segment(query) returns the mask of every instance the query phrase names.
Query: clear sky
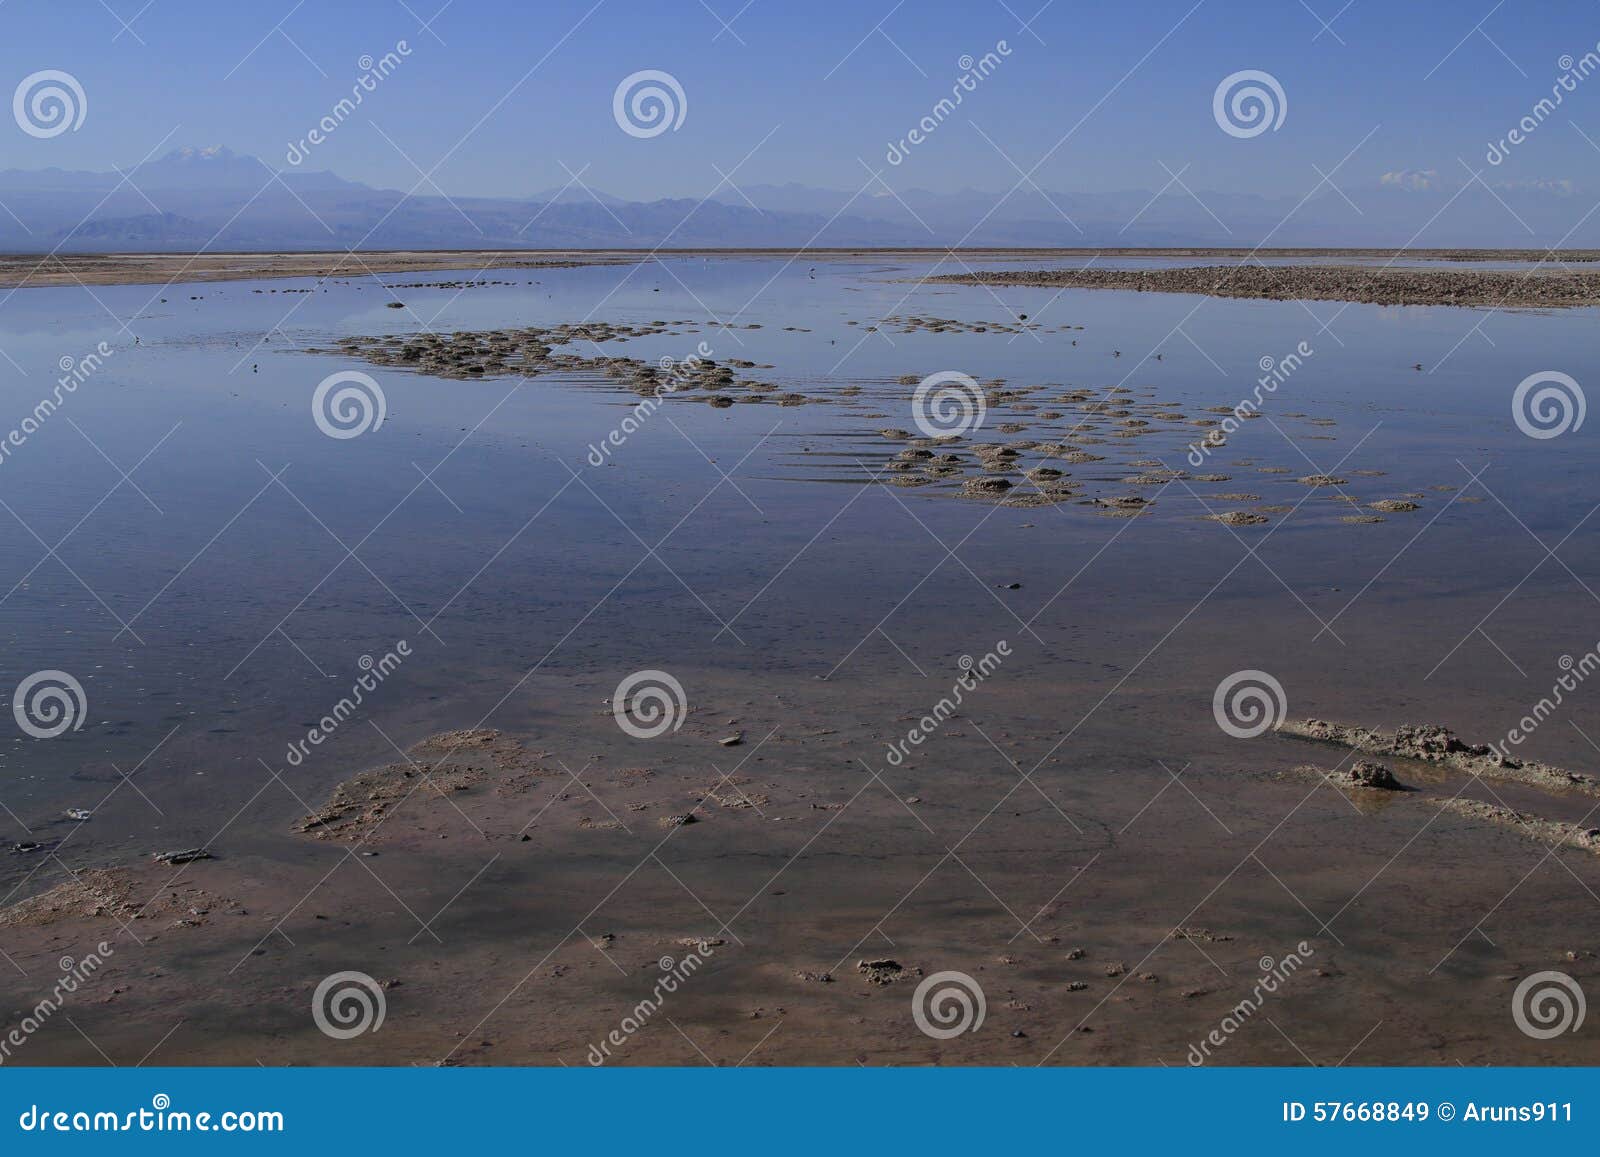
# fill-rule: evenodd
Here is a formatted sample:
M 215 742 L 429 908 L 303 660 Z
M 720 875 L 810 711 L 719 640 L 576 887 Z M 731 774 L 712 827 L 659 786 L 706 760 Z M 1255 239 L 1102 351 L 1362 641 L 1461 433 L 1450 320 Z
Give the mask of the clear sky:
M 1352 150 L 1339 175 L 1360 188 L 1408 169 L 1465 177 L 1459 158 L 1482 170 L 1485 151 L 1552 91 L 1566 55 L 1580 58 L 1600 41 L 1600 3 L 1577 0 L 1142 0 L 1128 3 L 1027 0 L 658 0 L 415 0 L 196 2 L 188 0 L 10 0 L 0 6 L 0 73 L 7 91 L 39 69 L 63 69 L 81 83 L 89 104 L 82 128 L 47 140 L 0 132 L 0 167 L 122 168 L 181 144 L 224 144 L 275 163 L 356 83 L 363 54 L 378 57 L 405 40 L 411 53 L 305 165 L 390 188 L 411 189 L 425 170 L 447 194 L 521 195 L 567 183 L 566 165 L 589 185 L 631 199 L 703 195 L 737 165 L 736 184 L 792 182 L 853 191 L 885 154 L 957 81 L 963 54 L 980 57 L 1005 40 L 1011 54 L 888 179 L 899 188 L 1006 190 L 1027 170 L 1048 190 L 1156 189 L 1183 166 L 1190 187 L 1278 195 L 1302 194 Z M 1565 95 L 1563 106 L 1493 173 L 1499 181 L 1571 180 L 1582 189 L 1600 185 L 1600 113 L 1600 74 Z M 1245 68 L 1271 72 L 1288 98 L 1283 126 L 1249 140 L 1226 136 L 1213 120 L 1212 95 L 1222 77 Z M 628 136 L 613 121 L 612 94 L 621 78 L 644 68 L 672 73 L 687 95 L 683 126 L 648 140 Z

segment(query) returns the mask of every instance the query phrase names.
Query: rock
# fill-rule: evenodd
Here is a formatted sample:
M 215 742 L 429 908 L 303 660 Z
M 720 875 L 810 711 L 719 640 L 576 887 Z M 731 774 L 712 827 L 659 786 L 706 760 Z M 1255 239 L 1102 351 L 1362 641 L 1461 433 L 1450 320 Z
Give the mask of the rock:
M 864 959 L 857 962 L 857 971 L 865 975 L 870 983 L 881 986 L 893 983 L 909 975 L 920 975 L 920 970 L 909 970 L 893 959 L 884 958 L 873 960 Z
M 1004 493 L 1012 488 L 1013 483 L 1005 478 L 980 476 L 967 479 L 962 486 L 963 491 L 970 495 L 983 495 Z
M 1392 746 L 1396 753 L 1436 761 L 1453 754 L 1464 754 L 1476 756 L 1488 756 L 1493 750 L 1487 745 L 1469 745 L 1460 740 L 1451 730 L 1439 725 L 1414 725 L 1406 724 L 1397 728 L 1392 741 Z
M 1223 269 L 1213 266 L 1131 270 L 1118 269 L 978 270 L 930 277 L 928 281 L 945 283 L 1150 291 L 1275 300 L 1330 300 L 1386 304 L 1516 307 L 1574 307 L 1600 301 L 1600 277 L 1590 273 L 1539 275 L 1518 270 L 1403 268 L 1344 265 L 1260 266 L 1240 264 Z
M 1244 526 L 1265 524 L 1269 521 L 1265 516 L 1245 511 L 1229 511 L 1218 514 L 1208 516 L 1209 519 L 1230 526 Z
M 1359 760 L 1344 772 L 1343 776 L 1351 786 L 1390 791 L 1405 791 L 1414 790 L 1399 781 L 1388 767 L 1372 761 Z
M 175 850 L 154 854 L 154 860 L 174 865 L 180 865 L 202 860 L 207 860 L 215 857 L 205 848 L 193 848 L 184 850 Z

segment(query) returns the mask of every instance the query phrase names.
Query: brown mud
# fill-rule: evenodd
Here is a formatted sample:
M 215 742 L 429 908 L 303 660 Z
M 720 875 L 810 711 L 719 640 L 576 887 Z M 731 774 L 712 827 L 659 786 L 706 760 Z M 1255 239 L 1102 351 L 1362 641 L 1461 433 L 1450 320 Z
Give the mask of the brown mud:
M 1017 271 L 999 270 L 940 275 L 927 279 L 936 283 L 1094 289 L 1209 295 L 1215 297 L 1278 300 L 1326 300 L 1388 305 L 1435 305 L 1508 308 L 1572 308 L 1600 303 L 1600 273 L 1540 265 L 1524 270 L 1457 269 L 1344 266 L 1266 266 L 1243 264 L 1145 270 L 1094 269 Z

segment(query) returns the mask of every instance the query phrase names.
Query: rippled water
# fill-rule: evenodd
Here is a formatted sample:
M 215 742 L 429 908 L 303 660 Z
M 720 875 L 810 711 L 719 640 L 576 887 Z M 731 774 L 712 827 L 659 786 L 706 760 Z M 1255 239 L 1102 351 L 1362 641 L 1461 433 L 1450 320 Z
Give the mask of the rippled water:
M 71 359 L 109 345 L 104 363 L 0 463 L 0 688 L 47 669 L 79 679 L 88 700 L 82 729 L 39 741 L 7 723 L 0 791 L 11 841 L 62 839 L 69 805 L 101 809 L 72 841 L 82 863 L 209 836 L 374 658 L 405 640 L 412 653 L 352 720 L 290 776 L 309 793 L 436 726 L 547 726 L 595 713 L 619 676 L 644 667 L 706 672 L 791 692 L 807 678 L 860 679 L 864 694 L 905 698 L 1002 636 L 1028 643 L 1018 678 L 1077 680 L 1082 701 L 1038 703 L 1038 738 L 1045 743 L 1101 707 L 1112 725 L 1123 697 L 1155 696 L 1179 726 L 1205 726 L 1217 678 L 1244 666 L 1274 671 L 1306 709 L 1477 721 L 1493 738 L 1547 688 L 1559 655 L 1587 650 L 1599 638 L 1591 426 L 1543 441 L 1513 425 L 1511 391 L 1531 372 L 1552 369 L 1600 383 L 1594 310 L 1521 313 L 914 284 L 932 266 L 902 262 L 671 258 L 642 266 L 515 272 L 466 290 L 414 287 L 425 276 L 388 275 L 404 311 L 372 279 L 16 290 L 0 305 L 0 428 L 19 428 Z M 1259 529 L 1218 527 L 1189 487 L 1166 487 L 1149 515 L 1126 522 L 1077 504 L 1021 510 L 860 483 L 896 450 L 876 430 L 910 425 L 908 376 L 952 369 L 1013 385 L 1126 386 L 1194 413 L 1248 396 L 1263 358 L 1281 358 L 1304 343 L 1315 352 L 1215 458 L 1234 481 L 1209 487 L 1292 505 L 1305 495 L 1292 478 L 1334 467 L 1387 471 L 1348 487 L 1364 500 L 1423 492 L 1422 510 L 1363 527 L 1338 522 L 1347 509 L 1321 495 Z M 686 357 L 704 339 L 717 356 L 773 365 L 757 375 L 819 399 L 812 405 L 711 407 L 673 398 L 598 469 L 586 456 L 638 399 L 601 380 L 439 380 L 314 353 L 343 335 L 561 324 L 587 319 L 633 324 L 691 319 L 694 325 L 603 349 L 649 360 Z M 345 441 L 324 436 L 312 419 L 311 393 L 329 372 L 367 368 L 388 399 L 382 428 Z M 1048 332 L 962 334 L 865 329 L 891 314 L 1013 323 L 1020 312 Z M 1178 469 L 1194 428 L 1114 446 L 1116 458 L 1153 456 Z M 1588 749 L 1568 728 L 1539 739 L 1578 763 Z M 838 387 L 865 384 L 860 407 L 836 406 Z M 13 883 L 30 864 L 0 861 Z

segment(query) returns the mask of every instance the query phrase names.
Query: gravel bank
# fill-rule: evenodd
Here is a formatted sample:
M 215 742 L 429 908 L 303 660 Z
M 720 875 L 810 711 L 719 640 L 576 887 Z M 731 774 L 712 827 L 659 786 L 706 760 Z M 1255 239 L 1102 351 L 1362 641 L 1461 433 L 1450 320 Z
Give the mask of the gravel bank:
M 1372 268 L 1356 266 L 1205 266 L 1154 270 L 1087 269 L 1081 270 L 983 271 L 932 277 L 933 282 L 989 285 L 1111 289 L 1281 300 L 1332 300 L 1379 304 L 1565 308 L 1600 304 L 1600 273 L 1545 266 L 1527 270 Z

